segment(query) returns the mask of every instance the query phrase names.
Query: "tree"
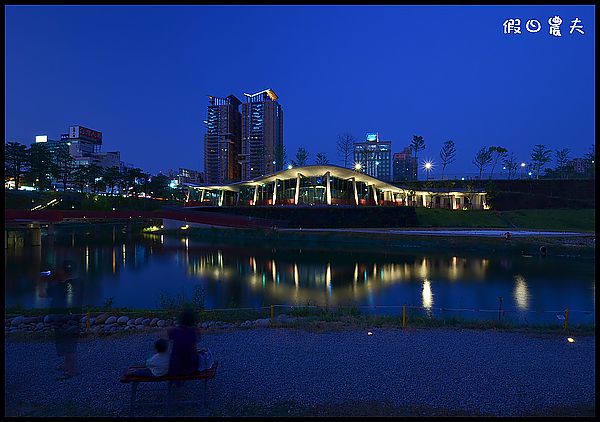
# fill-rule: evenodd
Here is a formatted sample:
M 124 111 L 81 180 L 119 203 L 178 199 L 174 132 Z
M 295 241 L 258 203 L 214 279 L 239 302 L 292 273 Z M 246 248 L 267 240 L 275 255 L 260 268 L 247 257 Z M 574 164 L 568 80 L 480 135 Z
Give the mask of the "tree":
M 479 178 L 481 179 L 482 174 L 484 169 L 492 162 L 492 155 L 490 149 L 483 146 L 477 153 L 473 161 L 473 164 L 476 165 L 479 170 Z
M 8 142 L 5 146 L 5 179 L 7 177 L 14 178 L 15 182 L 15 189 L 18 190 L 20 185 L 21 177 L 27 169 L 28 165 L 29 152 L 26 146 L 17 142 Z
M 512 153 L 508 156 L 506 156 L 503 160 L 503 164 L 507 171 L 509 180 L 516 176 L 516 174 L 518 170 L 519 164 L 516 160 L 514 153 Z
M 500 146 L 493 146 L 489 148 L 490 156 L 495 155 L 490 173 L 489 179 L 491 180 L 492 178 L 494 169 L 499 159 L 502 158 L 506 157 L 508 150 Z
M 304 147 L 300 147 L 297 152 L 296 155 L 296 161 L 292 161 L 293 166 L 296 167 L 300 167 L 305 166 L 308 160 L 309 154 Z
M 275 162 L 276 160 L 275 169 L 276 171 L 284 168 L 285 164 L 287 161 L 287 154 L 286 149 L 284 145 L 277 145 L 275 148 Z
M 566 173 L 567 168 L 569 161 L 569 151 L 568 147 L 563 149 L 555 151 L 556 167 L 556 171 L 561 174 L 561 178 L 564 178 Z
M 33 143 L 29 150 L 29 171 L 26 175 L 33 185 L 37 187 L 40 191 L 51 187 L 51 175 L 54 171 L 54 165 L 49 148 L 47 147 L 45 143 Z
M 316 159 L 315 164 L 318 165 L 325 165 L 329 163 L 329 161 L 325 154 L 321 152 L 316 154 Z
M 442 164 L 442 169 L 441 178 L 443 181 L 444 171 L 446 166 L 451 163 L 455 160 L 456 150 L 454 142 L 449 140 L 444 143 L 440 152 L 440 156 Z
M 586 160 L 587 164 L 586 169 L 589 177 L 595 178 L 595 144 L 592 144 L 589 152 L 584 155 L 584 159 Z
M 540 171 L 544 165 L 548 163 L 551 159 L 551 150 L 546 147 L 546 146 L 542 144 L 534 145 L 534 148 L 531 154 L 531 160 L 536 176 L 538 180 Z
M 414 153 L 415 159 L 418 164 L 418 152 L 425 149 L 424 139 L 422 136 L 414 135 L 412 141 L 410 145 L 410 149 L 415 152 Z
M 148 189 L 150 194 L 153 198 L 159 197 L 161 198 L 165 198 L 169 197 L 169 189 L 170 178 L 163 174 L 159 174 L 151 177 L 151 180 L 148 185 Z
M 124 176 L 124 181 L 126 188 L 126 195 L 130 195 L 129 194 L 130 189 L 136 197 L 139 192 L 139 187 L 141 179 L 146 175 L 143 172 L 140 168 L 134 167 L 127 170 Z
M 72 175 L 72 181 L 78 191 L 83 193 L 85 189 L 86 184 L 88 184 L 89 180 L 89 175 L 90 173 L 89 166 L 81 165 L 75 168 Z
M 88 165 L 88 179 L 87 184 L 92 187 L 92 192 L 95 193 L 98 191 L 98 185 L 99 179 L 103 178 L 104 172 L 104 168 L 99 166 L 95 164 Z
M 338 155 L 344 164 L 344 168 L 347 168 L 349 163 L 351 164 L 351 158 L 353 153 L 355 138 L 353 135 L 346 133 L 342 134 L 339 134 L 336 142 Z
M 110 195 L 114 195 L 114 188 L 120 184 L 121 174 L 118 167 L 111 167 L 104 170 L 103 180 L 106 184 L 107 189 L 110 188 Z
M 63 187 L 63 191 L 67 191 L 67 183 L 71 180 L 73 172 L 75 168 L 75 161 L 71 155 L 67 143 L 61 141 L 57 146 L 53 156 L 54 160 L 53 174 L 58 181 L 62 182 Z

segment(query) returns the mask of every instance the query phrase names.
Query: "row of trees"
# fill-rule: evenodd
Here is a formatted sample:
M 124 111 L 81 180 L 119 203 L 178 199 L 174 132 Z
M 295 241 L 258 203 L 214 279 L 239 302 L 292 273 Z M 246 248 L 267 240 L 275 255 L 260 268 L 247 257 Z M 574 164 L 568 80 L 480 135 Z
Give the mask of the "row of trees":
M 169 197 L 173 194 L 169 186 L 170 181 L 169 177 L 161 174 L 154 176 L 144 172 L 139 168 L 124 168 L 122 172 L 118 167 L 103 168 L 95 164 L 85 165 L 76 165 L 75 161 L 71 155 L 66 144 L 59 144 L 54 152 L 43 143 L 32 144 L 28 149 L 26 145 L 15 142 L 7 142 L 5 146 L 5 181 L 13 180 L 17 190 L 24 182 L 40 190 L 52 189 L 52 181 L 57 181 L 65 192 L 68 186 L 77 191 L 94 193 L 103 192 L 112 195 L 123 193 L 127 196 L 136 196 L 142 193 L 154 197 Z

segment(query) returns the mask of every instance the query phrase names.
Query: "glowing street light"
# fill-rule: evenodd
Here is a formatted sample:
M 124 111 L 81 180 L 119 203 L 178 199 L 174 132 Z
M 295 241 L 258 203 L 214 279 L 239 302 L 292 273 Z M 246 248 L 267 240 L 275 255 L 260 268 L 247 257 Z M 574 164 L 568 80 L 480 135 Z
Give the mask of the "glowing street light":
M 293 165 L 292 167 L 292 164 L 288 164 L 287 168 L 290 169 L 292 169 Z
M 355 171 L 359 171 L 363 168 L 362 167 L 361 163 L 355 163 L 354 165 L 354 169 Z
M 522 162 L 520 166 L 521 168 L 520 177 L 522 180 L 523 176 L 523 169 L 525 168 L 526 164 L 527 163 Z
M 432 160 L 431 160 L 428 159 L 424 161 L 422 165 L 423 170 L 427 173 L 427 180 L 429 180 L 429 176 L 431 171 L 433 170 L 434 164 Z

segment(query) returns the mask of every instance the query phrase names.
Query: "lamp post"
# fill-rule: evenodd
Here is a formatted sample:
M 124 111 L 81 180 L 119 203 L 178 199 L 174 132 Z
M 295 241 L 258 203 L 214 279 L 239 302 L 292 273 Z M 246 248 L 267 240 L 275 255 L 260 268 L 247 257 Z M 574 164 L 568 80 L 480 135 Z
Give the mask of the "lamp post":
M 425 171 L 427 175 L 427 180 L 429 180 L 430 173 L 432 170 L 434 166 L 434 164 L 431 160 L 427 160 L 423 162 L 423 168 Z
M 526 163 L 522 162 L 520 166 L 521 170 L 520 173 L 520 177 L 522 180 L 523 176 L 523 170 L 526 165 Z

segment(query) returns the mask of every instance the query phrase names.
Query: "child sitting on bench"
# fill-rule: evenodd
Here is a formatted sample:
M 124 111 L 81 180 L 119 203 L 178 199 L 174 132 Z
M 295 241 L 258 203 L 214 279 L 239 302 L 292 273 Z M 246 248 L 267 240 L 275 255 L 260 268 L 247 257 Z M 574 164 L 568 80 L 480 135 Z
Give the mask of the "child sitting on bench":
M 168 351 L 169 347 L 168 341 L 162 338 L 156 341 L 154 346 L 156 353 L 146 361 L 146 367 L 135 368 L 125 374 L 129 376 L 150 377 L 158 377 L 166 375 L 169 369 L 169 365 L 170 355 Z

